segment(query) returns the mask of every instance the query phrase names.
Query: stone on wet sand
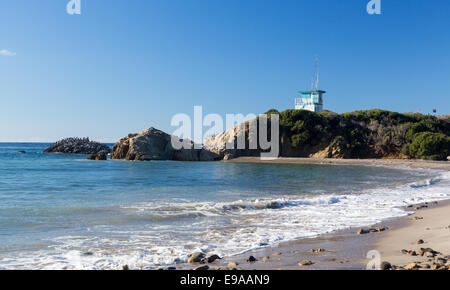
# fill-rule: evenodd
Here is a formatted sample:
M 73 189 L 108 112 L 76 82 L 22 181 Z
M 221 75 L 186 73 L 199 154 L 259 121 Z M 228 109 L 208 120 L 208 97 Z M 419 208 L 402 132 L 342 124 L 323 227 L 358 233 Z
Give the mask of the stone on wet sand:
M 208 263 L 212 263 L 216 262 L 222 258 L 220 257 L 219 256 L 214 254 L 215 255 L 212 255 L 206 258 L 206 260 Z
M 424 240 L 423 239 L 419 239 L 417 242 L 417 244 L 424 244 Z
M 205 258 L 205 254 L 201 252 L 197 252 L 190 255 L 187 261 L 189 264 L 193 264 L 202 262 L 202 258 L 203 259 Z
M 193 269 L 193 270 L 202 271 L 208 270 L 210 269 L 208 265 L 201 265 L 203 266 L 199 266 Z
M 305 260 L 300 262 L 299 261 L 299 266 L 308 266 L 313 265 L 313 262 L 309 260 Z
M 317 248 L 319 249 L 311 249 L 310 252 L 313 253 L 322 253 L 326 251 L 326 250 L 322 248 Z
M 238 264 L 239 263 L 233 262 L 229 262 L 231 263 L 227 263 L 229 264 L 227 265 L 229 269 L 233 269 L 237 268 Z
M 369 231 L 362 228 L 358 230 L 357 234 L 359 235 L 363 235 L 369 233 Z
M 256 262 L 258 260 L 253 256 L 249 256 L 249 259 L 248 257 L 247 262 L 252 263 Z
M 361 235 L 371 233 L 383 232 L 389 229 L 385 226 L 380 226 L 378 227 L 372 227 L 367 229 L 361 228 L 357 231 L 358 235 Z
M 383 270 L 388 270 L 392 269 L 392 265 L 388 262 L 387 261 L 383 261 L 380 266 L 380 269 Z

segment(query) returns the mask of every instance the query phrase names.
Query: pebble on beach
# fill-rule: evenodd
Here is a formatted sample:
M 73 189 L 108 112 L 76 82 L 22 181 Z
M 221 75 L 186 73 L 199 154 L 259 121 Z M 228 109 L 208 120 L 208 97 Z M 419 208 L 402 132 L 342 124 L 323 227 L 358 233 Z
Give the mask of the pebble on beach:
M 305 260 L 300 262 L 299 261 L 299 266 L 308 266 L 313 265 L 313 262 L 309 260 Z

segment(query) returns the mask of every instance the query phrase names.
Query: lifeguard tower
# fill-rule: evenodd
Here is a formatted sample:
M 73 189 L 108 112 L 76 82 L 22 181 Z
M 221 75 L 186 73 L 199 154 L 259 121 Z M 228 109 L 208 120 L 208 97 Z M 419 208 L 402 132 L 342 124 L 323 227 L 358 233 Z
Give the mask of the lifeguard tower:
M 319 90 L 319 73 L 318 60 L 316 57 L 316 69 L 315 76 L 312 83 L 310 91 L 300 91 L 301 97 L 295 98 L 295 109 L 302 110 L 306 110 L 314 112 L 323 112 L 323 96 L 326 92 L 322 90 Z

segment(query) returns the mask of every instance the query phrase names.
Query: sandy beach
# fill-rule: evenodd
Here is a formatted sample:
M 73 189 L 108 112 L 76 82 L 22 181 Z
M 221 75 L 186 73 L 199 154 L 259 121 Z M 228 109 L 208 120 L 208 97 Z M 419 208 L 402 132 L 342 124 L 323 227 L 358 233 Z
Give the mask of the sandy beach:
M 247 270 L 364 270 L 371 259 L 366 258 L 369 251 L 375 250 L 379 252 L 381 262 L 389 262 L 393 269 L 447 269 L 450 264 L 450 223 L 450 200 L 406 206 L 405 209 L 410 215 L 400 218 L 387 220 L 382 223 L 361 228 L 352 228 L 324 235 L 314 238 L 303 239 L 282 243 L 275 247 L 262 248 L 231 257 L 226 257 L 208 265 L 209 269 L 222 269 L 233 268 Z M 406 166 L 416 168 L 450 170 L 450 162 L 445 162 L 414 160 L 394 160 L 388 159 L 352 160 L 294 158 L 284 158 L 268 161 L 262 161 L 258 158 L 240 158 L 228 162 L 308 164 L 353 165 L 382 166 Z M 200 266 L 196 265 L 181 264 L 176 266 L 177 269 L 193 269 Z M 368 232 L 361 235 L 361 229 Z M 251 255 L 256 261 L 249 261 Z

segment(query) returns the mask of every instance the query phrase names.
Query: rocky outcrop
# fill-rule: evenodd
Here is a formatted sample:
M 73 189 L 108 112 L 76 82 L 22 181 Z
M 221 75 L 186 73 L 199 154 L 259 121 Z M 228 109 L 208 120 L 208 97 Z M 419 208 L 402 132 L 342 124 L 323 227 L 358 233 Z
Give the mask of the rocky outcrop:
M 228 160 L 240 157 L 259 157 L 264 150 L 258 149 L 259 147 L 258 134 L 249 134 L 250 128 L 256 128 L 258 133 L 259 125 L 257 119 L 253 119 L 242 123 L 222 133 L 215 136 L 209 137 L 204 140 L 204 148 L 207 150 L 216 154 L 223 160 Z M 270 120 L 268 120 L 268 136 L 270 136 Z M 238 140 L 244 140 L 243 144 L 246 145 L 242 147 L 238 146 L 241 141 Z M 256 149 L 252 148 L 251 144 L 256 144 Z M 230 144 L 228 147 L 226 143 Z
M 44 150 L 44 153 L 54 153 L 77 154 L 96 154 L 100 152 L 105 152 L 106 154 L 110 152 L 110 148 L 106 145 L 98 143 L 99 142 L 90 141 L 89 138 L 67 138 L 62 140 L 55 143 L 48 148 Z
M 218 160 L 219 156 L 213 152 L 209 151 L 204 148 L 198 149 L 194 148 L 194 143 L 190 141 L 184 141 L 190 143 L 190 149 L 183 149 L 177 150 L 173 148 L 171 140 L 172 140 L 172 136 L 162 131 L 156 129 L 152 127 L 138 134 L 129 134 L 128 136 L 121 139 L 113 146 L 111 153 L 111 159 L 121 159 L 137 161 L 165 160 L 186 161 L 209 161 Z
M 450 153 L 450 123 L 444 118 L 437 118 L 433 116 L 417 114 L 402 114 L 394 112 L 380 110 L 358 111 L 349 113 L 339 114 L 328 111 L 318 113 L 302 110 L 288 110 L 281 112 L 270 110 L 266 115 L 279 114 L 279 157 L 348 158 L 416 158 L 442 160 L 446 160 Z M 164 160 L 197 161 L 227 160 L 240 157 L 260 157 L 262 153 L 267 151 L 261 149 L 258 136 L 260 129 L 257 118 L 240 124 L 220 134 L 207 138 L 201 149 L 196 149 L 190 140 L 190 149 L 175 150 L 171 145 L 171 136 L 161 131 L 151 128 L 137 134 L 131 134 L 124 138 L 114 145 L 111 155 L 111 159 L 142 160 Z M 267 127 L 267 136 L 271 136 L 271 120 L 269 117 Z M 258 134 L 249 134 L 250 128 L 256 128 Z
M 359 111 L 343 114 L 339 114 L 328 111 L 318 113 L 302 110 L 288 110 L 281 112 L 272 109 L 267 114 L 278 114 L 280 122 L 279 157 L 345 158 L 387 158 L 404 159 L 409 158 L 447 160 L 450 153 L 450 122 L 445 118 L 438 118 L 429 115 L 413 114 L 403 114 L 375 109 L 377 110 Z M 248 149 L 253 137 L 249 135 L 249 127 L 256 119 L 237 126 L 223 133 L 205 140 L 205 148 L 219 155 L 225 160 L 245 156 L 260 156 L 261 149 Z M 242 136 L 245 138 L 246 150 L 226 149 L 226 143 L 235 142 Z M 271 136 L 269 131 L 266 136 Z

